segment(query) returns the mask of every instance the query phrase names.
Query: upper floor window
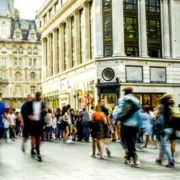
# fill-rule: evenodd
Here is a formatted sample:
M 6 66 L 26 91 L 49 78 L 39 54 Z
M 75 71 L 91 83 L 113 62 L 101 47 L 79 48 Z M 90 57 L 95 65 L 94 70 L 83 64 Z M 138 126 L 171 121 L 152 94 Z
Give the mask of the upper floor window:
M 136 10 L 137 8 L 137 0 L 125 0 L 124 3 L 124 9 L 129 10 Z
M 16 32 L 15 36 L 15 40 L 16 39 L 20 40 L 21 38 L 21 33 L 20 32 Z
M 29 39 L 34 41 L 35 39 L 36 41 L 36 33 L 30 33 L 30 35 Z
M 19 49 L 19 54 L 23 54 L 23 48 L 21 46 Z
M 36 72 L 31 72 L 31 79 L 35 79 L 35 75 L 36 77 L 35 73 Z
M 6 67 L 6 61 L 7 61 L 6 57 L 1 57 L 0 60 L 0 67 Z
M 16 80 L 20 80 L 21 78 L 21 74 L 18 70 L 15 74 L 15 78 Z
M 37 62 L 37 60 L 35 59 L 33 59 L 33 66 L 36 66 Z
M 138 7 L 137 0 L 124 0 L 124 29 L 125 51 L 127 56 L 132 56 L 137 57 L 139 54 L 139 42 L 138 25 Z
M 13 54 L 17 54 L 18 50 L 15 46 L 13 49 Z
M 35 92 L 36 87 L 35 86 L 31 86 L 30 89 L 31 94 L 34 94 Z
M 28 50 L 28 54 L 32 54 L 32 50 L 29 46 Z
M 33 54 L 36 55 L 38 55 L 38 48 L 36 46 L 33 50 Z
M 158 0 L 146 0 L 146 7 L 147 11 L 152 12 L 160 12 L 160 1 Z
M 7 50 L 4 46 L 1 51 L 2 54 L 7 54 Z
M 146 0 L 146 16 L 147 34 L 148 51 L 148 55 L 151 57 L 159 57 L 163 56 L 161 54 L 162 49 L 161 46 L 161 23 L 160 6 L 160 0 Z
M 21 29 L 28 29 L 29 25 L 26 23 L 22 23 L 21 25 Z
M 112 44 L 113 44 L 112 39 L 112 1 L 110 0 L 103 0 L 103 23 L 104 39 L 103 37 L 104 43 L 104 55 L 105 57 L 112 56 L 113 51 Z

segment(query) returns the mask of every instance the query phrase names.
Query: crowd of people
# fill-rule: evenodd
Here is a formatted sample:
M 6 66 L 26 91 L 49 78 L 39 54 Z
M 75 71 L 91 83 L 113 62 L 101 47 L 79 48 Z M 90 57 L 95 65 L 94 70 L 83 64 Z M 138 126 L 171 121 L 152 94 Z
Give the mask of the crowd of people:
M 174 158 L 176 143 L 176 131 L 179 130 L 179 123 L 177 123 L 178 117 L 176 120 L 176 124 L 174 126 L 173 112 L 172 107 L 175 105 L 171 95 L 165 94 L 160 100 L 160 104 L 151 111 L 150 107 L 147 103 L 142 107 L 138 99 L 133 94 L 133 90 L 131 87 L 123 88 L 124 93 L 124 97 L 120 98 L 116 106 L 110 111 L 105 105 L 105 100 L 100 98 L 96 106 L 92 106 L 89 111 L 84 107 L 81 111 L 72 109 L 70 104 L 63 107 L 53 110 L 45 106 L 45 103 L 42 101 L 40 92 L 36 92 L 35 97 L 28 95 L 24 103 L 21 108 L 21 112 L 17 112 L 13 109 L 5 107 L 2 98 L 2 94 L 0 94 L 0 138 L 7 142 L 8 138 L 14 141 L 16 137 L 21 136 L 23 137 L 22 150 L 25 153 L 27 140 L 31 137 L 31 157 L 37 157 L 37 161 L 42 161 L 40 146 L 42 141 L 61 141 L 65 144 L 72 143 L 73 141 L 90 142 L 90 137 L 92 140 L 92 157 L 94 158 L 99 157 L 100 159 L 104 159 L 105 151 L 108 157 L 111 157 L 111 152 L 109 148 L 109 142 L 120 141 L 125 153 L 124 158 L 124 163 L 136 167 L 140 167 L 140 162 L 138 157 L 136 143 L 143 143 L 142 148 L 147 148 L 149 141 L 154 144 L 154 147 L 160 149 L 159 157 L 155 161 L 157 165 L 162 165 L 164 155 L 166 155 L 168 160 L 166 167 L 175 167 L 175 162 Z

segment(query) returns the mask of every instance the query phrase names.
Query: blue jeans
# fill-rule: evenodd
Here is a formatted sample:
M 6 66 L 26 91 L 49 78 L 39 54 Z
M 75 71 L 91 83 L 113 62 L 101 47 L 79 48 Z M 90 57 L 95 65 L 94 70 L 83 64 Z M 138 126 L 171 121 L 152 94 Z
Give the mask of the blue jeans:
M 88 142 L 89 140 L 89 121 L 85 121 L 82 123 L 83 135 L 84 140 Z
M 160 135 L 160 150 L 159 159 L 162 160 L 164 155 L 164 153 L 167 157 L 169 162 L 173 162 L 172 154 L 170 148 L 169 143 L 169 139 L 173 132 L 173 128 L 167 128 L 165 129 L 164 130 L 164 134 L 162 135 Z
M 48 127 L 46 127 L 46 138 L 47 140 L 51 140 L 52 138 L 52 126 Z
M 58 124 L 57 127 L 57 138 L 60 139 L 63 137 L 63 132 L 60 126 Z

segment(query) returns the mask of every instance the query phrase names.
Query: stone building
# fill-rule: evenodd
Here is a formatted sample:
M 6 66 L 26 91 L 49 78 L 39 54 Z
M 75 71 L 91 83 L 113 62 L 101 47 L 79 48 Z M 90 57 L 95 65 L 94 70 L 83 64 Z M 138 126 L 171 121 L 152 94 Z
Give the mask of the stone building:
M 8 107 L 20 108 L 27 94 L 33 94 L 36 90 L 40 90 L 41 86 L 41 50 L 40 35 L 41 34 L 37 33 L 36 24 L 34 20 L 30 20 L 20 19 L 18 16 L 18 11 L 14 7 L 14 0 L 0 0 L 0 90 L 3 94 L 4 99 Z
M 77 0 L 48 0 L 37 13 L 38 22 L 42 36 L 42 44 L 43 54 L 42 59 L 43 63 L 42 72 L 42 90 L 51 107 L 62 106 L 69 103 L 76 108 L 81 108 L 84 106 L 89 106 L 97 101 L 98 97 L 104 97 L 108 106 L 111 107 L 116 103 L 117 99 L 121 95 L 121 89 L 128 86 L 133 86 L 135 95 L 140 98 L 142 104 L 149 104 L 152 108 L 156 106 L 161 95 L 168 92 L 172 94 L 179 105 L 180 101 L 180 23 L 180 1 L 176 0 Z

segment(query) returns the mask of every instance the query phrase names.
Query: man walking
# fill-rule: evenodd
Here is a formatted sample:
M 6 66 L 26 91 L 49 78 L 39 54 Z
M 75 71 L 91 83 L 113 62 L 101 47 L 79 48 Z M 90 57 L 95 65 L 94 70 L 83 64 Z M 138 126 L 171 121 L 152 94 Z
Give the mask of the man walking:
M 32 97 L 31 95 L 27 95 L 27 97 L 24 104 L 23 104 L 21 108 L 21 113 L 22 121 L 21 123 L 23 127 L 23 140 L 22 147 L 22 151 L 25 152 L 25 144 L 27 141 L 30 134 L 30 119 L 28 117 L 28 103 L 32 101 Z
M 116 119 L 121 121 L 121 126 L 124 128 L 121 128 L 121 135 L 123 135 L 122 140 L 123 138 L 123 147 L 125 148 L 126 152 L 125 160 L 125 164 L 129 164 L 129 162 L 131 159 L 132 157 L 133 161 L 133 166 L 136 167 L 140 167 L 140 163 L 136 152 L 136 146 L 135 148 L 137 137 L 138 129 L 140 122 L 139 112 L 140 106 L 139 100 L 132 94 L 133 90 L 132 87 L 126 87 L 128 88 L 124 88 L 123 90 L 125 94 L 124 98 L 121 98 L 119 103 L 121 104 L 120 107 L 120 111 L 118 114 Z
M 43 131 L 44 120 L 45 112 L 45 106 L 41 99 L 41 93 L 36 91 L 34 100 L 29 102 L 27 106 L 28 110 L 28 117 L 31 121 L 31 131 L 32 145 L 36 144 L 35 145 L 35 148 L 33 145 L 31 151 L 31 155 L 33 156 L 35 155 L 35 151 L 34 150 L 36 149 L 38 161 L 42 161 L 42 158 L 40 152 L 40 144 L 41 138 Z

